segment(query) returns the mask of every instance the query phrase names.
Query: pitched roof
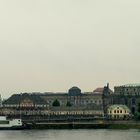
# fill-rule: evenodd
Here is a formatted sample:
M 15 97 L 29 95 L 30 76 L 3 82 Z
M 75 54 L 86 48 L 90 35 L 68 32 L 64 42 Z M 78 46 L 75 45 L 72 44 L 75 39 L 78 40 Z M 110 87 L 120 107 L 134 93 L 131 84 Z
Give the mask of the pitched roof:
M 119 104 L 116 104 L 109 106 L 108 110 L 109 109 L 114 109 L 118 107 L 122 108 L 129 111 L 131 110 L 125 105 Z
M 103 94 L 104 88 L 100 87 L 102 88 L 96 88 L 93 92 L 93 93 L 98 94 Z
M 2 103 L 5 104 L 15 104 L 13 105 L 18 104 L 20 104 L 22 100 L 23 101 L 25 99 L 31 99 L 29 100 L 33 101 L 34 104 L 47 104 L 45 100 L 38 95 L 32 94 L 24 93 L 22 94 L 15 94 L 13 95 Z

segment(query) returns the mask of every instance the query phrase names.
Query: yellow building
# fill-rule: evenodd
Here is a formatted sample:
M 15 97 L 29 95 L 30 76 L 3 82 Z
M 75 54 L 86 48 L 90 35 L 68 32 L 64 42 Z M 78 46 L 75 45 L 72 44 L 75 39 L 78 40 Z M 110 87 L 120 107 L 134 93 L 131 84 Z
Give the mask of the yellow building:
M 108 113 L 108 118 L 111 119 L 129 119 L 131 116 L 131 112 L 129 108 L 125 105 L 112 105 L 110 106 L 109 106 L 107 111 Z

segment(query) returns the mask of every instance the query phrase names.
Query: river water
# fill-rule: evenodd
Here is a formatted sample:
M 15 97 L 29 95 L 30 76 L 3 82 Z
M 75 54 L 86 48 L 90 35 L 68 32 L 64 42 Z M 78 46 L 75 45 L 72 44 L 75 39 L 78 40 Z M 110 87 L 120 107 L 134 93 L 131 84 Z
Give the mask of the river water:
M 15 131 L 0 131 L 0 140 L 140 140 L 140 130 L 136 130 L 132 129 L 128 130 L 122 130 L 98 129 L 89 129 L 84 130 L 33 130 Z

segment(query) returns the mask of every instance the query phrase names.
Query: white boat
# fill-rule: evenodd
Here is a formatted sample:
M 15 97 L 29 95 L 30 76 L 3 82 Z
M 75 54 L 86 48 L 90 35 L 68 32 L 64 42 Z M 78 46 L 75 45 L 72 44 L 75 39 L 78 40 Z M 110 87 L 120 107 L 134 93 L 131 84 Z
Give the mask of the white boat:
M 23 124 L 21 119 L 7 119 L 6 116 L 0 116 L 0 129 L 19 129 L 23 128 Z

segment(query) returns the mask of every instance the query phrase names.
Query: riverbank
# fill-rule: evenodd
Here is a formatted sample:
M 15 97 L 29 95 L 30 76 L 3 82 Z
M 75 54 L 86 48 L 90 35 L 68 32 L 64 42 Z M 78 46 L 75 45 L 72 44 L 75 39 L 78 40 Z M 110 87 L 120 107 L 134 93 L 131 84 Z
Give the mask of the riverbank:
M 140 129 L 140 122 L 132 121 L 93 121 L 91 122 L 39 122 L 33 123 L 35 122 L 31 123 L 32 122 L 28 123 L 25 124 L 27 129 Z

